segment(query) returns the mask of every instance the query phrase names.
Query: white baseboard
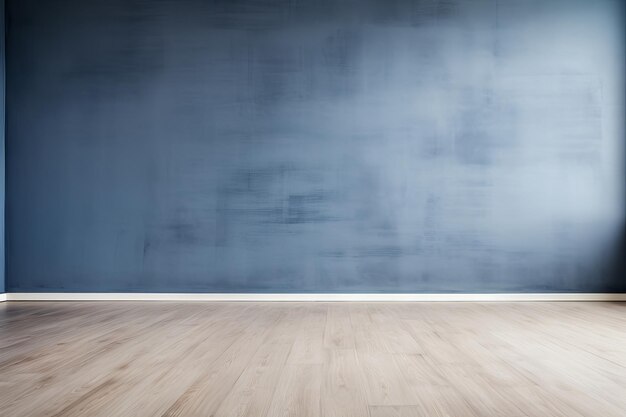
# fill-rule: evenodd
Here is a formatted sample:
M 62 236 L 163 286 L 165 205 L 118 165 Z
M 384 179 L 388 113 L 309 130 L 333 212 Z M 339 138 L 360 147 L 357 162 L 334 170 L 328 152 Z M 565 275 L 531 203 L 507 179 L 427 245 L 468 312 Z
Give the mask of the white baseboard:
M 7 300 L 7 295 L 6 293 L 2 293 L 1 295 L 0 293 L 0 302 L 8 301 Z
M 377 293 L 373 294 L 295 293 L 148 293 L 8 293 L 3 295 L 6 301 L 179 301 L 240 301 L 255 302 L 270 301 L 293 302 L 333 302 L 337 301 L 352 302 L 490 302 L 533 301 L 626 301 L 626 293 L 496 293 L 492 294 L 448 293 L 435 293 L 389 294 Z

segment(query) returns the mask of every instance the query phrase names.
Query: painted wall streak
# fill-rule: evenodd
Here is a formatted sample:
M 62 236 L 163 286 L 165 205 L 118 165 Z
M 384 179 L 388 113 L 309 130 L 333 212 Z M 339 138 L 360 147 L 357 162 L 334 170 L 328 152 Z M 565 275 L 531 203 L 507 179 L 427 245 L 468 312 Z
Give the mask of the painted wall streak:
M 619 0 L 500 0 L 215 0 L 8 0 L 8 151 L 8 289 L 14 291 L 359 292 L 467 292 L 624 291 L 626 284 L 614 267 L 624 226 L 624 20 Z

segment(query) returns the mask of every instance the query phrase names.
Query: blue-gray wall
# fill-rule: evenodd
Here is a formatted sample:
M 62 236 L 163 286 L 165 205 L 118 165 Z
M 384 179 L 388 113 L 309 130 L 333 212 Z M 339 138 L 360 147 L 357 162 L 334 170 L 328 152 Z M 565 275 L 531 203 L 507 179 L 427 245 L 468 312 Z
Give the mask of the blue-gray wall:
M 5 293 L 5 224 L 4 220 L 5 206 L 5 104 L 5 46 L 4 42 L 5 38 L 4 0 L 0 0 L 0 293 Z
M 626 291 L 618 269 L 624 229 L 624 19 L 621 0 L 226 0 L 9 0 L 7 11 L 7 286 L 13 291 L 459 292 Z

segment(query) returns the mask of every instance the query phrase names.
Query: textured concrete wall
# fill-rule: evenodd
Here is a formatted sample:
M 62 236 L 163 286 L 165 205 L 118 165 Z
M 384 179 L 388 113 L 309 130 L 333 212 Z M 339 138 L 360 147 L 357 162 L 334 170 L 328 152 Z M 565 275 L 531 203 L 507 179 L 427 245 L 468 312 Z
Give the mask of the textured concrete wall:
M 8 0 L 8 154 L 8 289 L 16 291 L 179 291 L 390 292 L 625 291 L 626 285 L 615 270 L 624 226 L 624 18 L 620 1 L 500 0 L 222 0 Z

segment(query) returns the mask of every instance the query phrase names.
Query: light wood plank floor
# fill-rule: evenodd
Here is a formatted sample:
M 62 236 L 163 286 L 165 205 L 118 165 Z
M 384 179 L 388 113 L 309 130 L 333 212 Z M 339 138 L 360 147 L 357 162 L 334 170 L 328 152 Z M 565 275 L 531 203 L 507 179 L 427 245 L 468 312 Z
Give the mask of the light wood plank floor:
M 24 303 L 0 303 L 0 416 L 225 416 L 262 416 L 411 417 L 422 416 L 575 417 L 587 416 L 626 417 L 626 304 L 614 303 L 175 303 L 158 302 Z

